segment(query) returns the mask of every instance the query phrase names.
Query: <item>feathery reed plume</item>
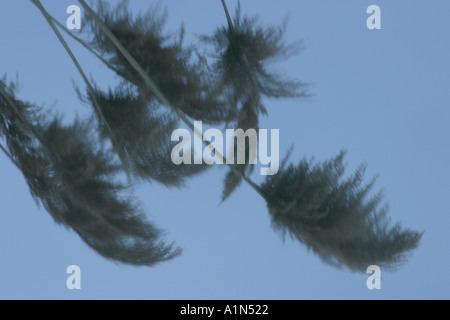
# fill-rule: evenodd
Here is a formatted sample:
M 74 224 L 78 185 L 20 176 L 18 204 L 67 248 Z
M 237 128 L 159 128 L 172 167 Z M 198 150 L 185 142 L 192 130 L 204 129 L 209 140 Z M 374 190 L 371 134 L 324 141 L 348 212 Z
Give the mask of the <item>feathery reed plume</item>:
M 150 266 L 171 259 L 180 254 L 180 249 L 175 249 L 161 240 L 162 232 L 146 221 L 143 212 L 132 198 L 126 195 L 126 187 L 115 178 L 122 168 L 113 161 L 113 156 L 96 142 L 88 124 L 77 120 L 70 126 L 63 126 L 58 117 L 48 121 L 40 114 L 38 108 L 17 99 L 3 80 L 0 84 L 0 137 L 5 138 L 11 156 L 22 172 L 33 196 L 51 215 L 57 223 L 73 230 L 92 248 L 104 257 L 121 263 Z

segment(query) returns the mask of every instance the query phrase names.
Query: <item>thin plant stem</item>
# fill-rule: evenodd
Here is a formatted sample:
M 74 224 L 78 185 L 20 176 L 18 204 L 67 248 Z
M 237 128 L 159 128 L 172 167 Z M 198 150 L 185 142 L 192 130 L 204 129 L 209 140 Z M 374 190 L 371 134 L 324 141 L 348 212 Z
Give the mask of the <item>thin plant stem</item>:
M 111 135 L 114 140 L 114 134 L 108 123 L 104 117 L 100 107 L 95 96 L 94 90 L 82 68 L 72 51 L 58 30 L 53 22 L 51 17 L 48 12 L 44 8 L 39 0 L 29 0 L 36 5 L 46 19 L 49 24 L 53 30 L 55 34 L 63 46 L 81 75 L 87 87 L 95 108 L 96 108 L 97 112 L 102 119 L 105 126 Z
M 235 35 L 235 31 L 231 17 L 225 1 L 226 0 L 221 0 L 222 4 L 223 5 L 227 20 L 228 21 L 229 29 L 233 36 Z
M 100 60 L 109 68 L 113 71 L 119 74 L 119 70 L 113 66 L 105 59 L 98 53 L 94 50 L 86 43 L 83 40 L 76 36 L 71 32 L 62 24 L 47 12 L 51 20 L 62 30 L 68 35 L 83 46 L 85 48 L 94 55 Z

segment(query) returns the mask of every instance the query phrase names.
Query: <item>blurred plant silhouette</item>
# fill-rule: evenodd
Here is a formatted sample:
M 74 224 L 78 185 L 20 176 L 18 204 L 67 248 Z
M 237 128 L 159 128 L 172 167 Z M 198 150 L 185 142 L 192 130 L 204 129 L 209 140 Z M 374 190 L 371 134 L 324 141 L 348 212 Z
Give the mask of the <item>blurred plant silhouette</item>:
M 164 233 L 147 221 L 144 214 L 117 176 L 126 172 L 131 183 L 137 180 L 153 181 L 168 187 L 181 187 L 187 179 L 208 169 L 207 165 L 173 165 L 170 154 L 173 147 L 171 134 L 181 121 L 192 129 L 192 120 L 200 120 L 209 125 L 234 125 L 238 128 L 258 130 L 260 116 L 268 114 L 262 98 L 295 98 L 308 96 L 306 83 L 288 79 L 267 70 L 267 64 L 275 59 L 288 57 L 300 49 L 300 44 L 286 45 L 283 40 L 286 22 L 279 28 L 259 26 L 257 19 L 242 16 L 239 5 L 233 19 L 229 14 L 226 3 L 221 0 L 229 24 L 218 28 L 212 35 L 200 36 L 198 44 L 187 46 L 183 44 L 184 28 L 174 34 L 165 34 L 164 29 L 166 14 L 157 6 L 144 14 L 135 16 L 129 11 L 127 0 L 112 8 L 106 1 L 96 1 L 96 12 L 83 0 L 78 0 L 86 11 L 85 18 L 84 40 L 68 33 L 87 48 L 120 77 L 122 83 L 105 91 L 88 79 L 58 29 L 68 32 L 45 9 L 39 0 L 30 0 L 42 12 L 86 82 L 86 93 L 78 92 L 81 100 L 92 106 L 92 116 L 87 120 L 76 119 L 71 126 L 64 126 L 59 117 L 52 117 L 33 105 L 15 98 L 15 84 L 9 84 L 5 76 L 0 82 L 0 138 L 6 145 L 0 144 L 2 150 L 23 174 L 33 196 L 52 216 L 56 222 L 74 230 L 88 245 L 104 257 L 121 263 L 150 266 L 176 257 L 182 251 L 161 239 Z M 375 179 L 364 185 L 364 165 L 345 180 L 344 151 L 322 165 L 303 159 L 297 165 L 288 163 L 287 155 L 278 175 L 268 176 L 260 186 L 250 179 L 253 165 L 229 165 L 230 171 L 225 178 L 222 200 L 226 200 L 244 180 L 265 199 L 275 230 L 283 236 L 288 235 L 304 244 L 328 264 L 361 272 L 373 264 L 393 268 L 405 261 L 408 253 L 418 246 L 422 233 L 402 229 L 398 223 L 391 227 L 381 192 L 370 195 Z
M 151 265 L 172 258 L 180 253 L 180 249 L 174 249 L 160 240 L 162 232 L 145 220 L 145 216 L 133 199 L 125 194 L 126 186 L 114 181 L 115 177 L 121 170 L 121 166 L 113 161 L 113 155 L 92 139 L 93 134 L 88 125 L 89 121 L 84 123 L 77 119 L 72 126 L 63 126 L 59 118 L 49 119 L 39 114 L 37 108 L 16 99 L 11 86 L 5 86 L 4 80 L 0 85 L 0 135 L 5 138 L 10 158 L 22 172 L 33 196 L 51 215 L 56 222 L 74 230 L 86 243 L 104 257 L 120 262 L 136 265 Z

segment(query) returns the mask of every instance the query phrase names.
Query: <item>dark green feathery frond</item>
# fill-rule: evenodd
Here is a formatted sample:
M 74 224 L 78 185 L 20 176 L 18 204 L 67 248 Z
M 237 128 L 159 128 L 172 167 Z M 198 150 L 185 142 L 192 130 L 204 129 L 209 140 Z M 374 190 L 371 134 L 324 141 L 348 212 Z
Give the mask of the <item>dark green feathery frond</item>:
M 149 101 L 133 92 L 129 85 L 124 84 L 106 93 L 98 89 L 94 89 L 96 101 L 100 107 L 101 115 L 95 113 L 97 117 L 104 119 L 108 124 L 111 132 L 103 126 L 101 119 L 96 122 L 100 125 L 101 136 L 105 139 L 110 139 L 126 170 L 138 178 L 154 180 L 167 186 L 179 186 L 183 184 L 186 178 L 203 171 L 209 167 L 205 166 L 176 166 L 171 160 L 171 151 L 176 143 L 171 141 L 171 134 L 176 129 L 179 122 L 175 115 L 154 100 Z M 111 133 L 115 136 L 110 137 Z
M 17 99 L 2 81 L 0 104 L 0 132 L 7 143 L 9 151 L 25 178 L 33 196 L 51 215 L 57 223 L 73 230 L 91 247 L 101 255 L 117 262 L 135 265 L 151 265 L 171 259 L 179 254 L 179 250 L 161 240 L 162 232 L 146 220 L 143 212 L 135 201 L 127 195 L 125 186 L 115 178 L 121 171 L 121 167 L 114 162 L 112 154 L 96 143 L 95 136 L 89 128 L 89 124 L 77 120 L 72 126 L 63 126 L 58 118 L 48 121 L 38 114 L 38 110 L 29 104 Z
M 274 98 L 284 98 L 308 96 L 305 83 L 285 79 L 281 76 L 268 71 L 268 63 L 280 57 L 287 57 L 299 50 L 299 44 L 286 45 L 283 40 L 286 27 L 286 22 L 280 27 L 265 27 L 258 25 L 256 18 L 242 17 L 239 3 L 234 19 L 231 19 L 228 9 L 224 1 L 222 1 L 228 20 L 228 26 L 218 28 L 212 36 L 202 36 L 201 40 L 205 43 L 213 46 L 214 69 L 216 70 L 214 89 L 217 95 L 224 98 L 231 106 L 231 110 L 236 110 L 236 117 L 234 121 L 235 126 L 244 130 L 251 129 L 259 130 L 259 116 L 267 114 L 267 110 L 262 101 L 263 97 Z M 231 172 L 226 176 L 223 194 L 223 201 L 241 184 L 242 177 Z M 250 174 L 253 168 L 248 165 L 248 158 L 246 158 L 246 165 L 237 165 L 238 170 L 246 175 Z
M 111 140 L 124 164 L 137 177 L 145 179 L 155 180 L 167 186 L 179 186 L 190 176 L 206 170 L 209 166 L 177 166 L 172 163 L 170 154 L 174 144 L 170 139 L 171 133 L 180 122 L 174 113 L 157 98 L 141 76 L 111 41 L 104 34 L 91 17 L 87 16 L 92 45 L 102 53 L 122 78 L 122 85 L 107 92 L 96 89 L 96 94 L 101 114 L 94 108 L 99 119 L 98 123 L 103 127 L 101 119 L 105 119 L 106 123 L 111 127 L 112 133 L 107 132 L 102 136 L 114 135 Z M 171 105 L 180 110 L 188 117 L 208 123 L 219 123 L 231 117 L 224 104 L 218 101 L 210 90 L 209 71 L 205 60 L 200 55 L 194 55 L 193 48 L 184 48 L 182 44 L 183 30 L 178 34 L 178 38 L 163 35 L 165 16 L 156 8 L 134 18 L 128 10 L 126 0 L 113 9 L 106 2 L 102 1 L 98 3 L 98 15 L 114 35 L 152 79 L 165 96 L 169 97 Z M 88 93 L 87 98 L 94 103 Z
M 113 8 L 105 1 L 98 1 L 97 14 L 102 20 L 112 33 L 155 83 L 164 95 L 168 97 L 171 104 L 193 119 L 209 123 L 223 122 L 227 118 L 232 116 L 227 113 L 226 105 L 218 100 L 211 90 L 211 73 L 205 59 L 196 53 L 195 47 L 183 47 L 184 28 L 180 30 L 178 34 L 168 35 L 164 34 L 164 27 L 166 16 L 159 7 L 155 7 L 144 14 L 134 16 L 127 8 L 127 1 L 123 1 L 117 6 Z M 105 55 L 110 64 L 116 68 L 120 76 L 126 81 L 136 86 L 140 94 L 147 99 L 157 99 L 152 91 L 147 86 L 141 75 L 132 67 L 127 59 L 102 31 L 91 16 L 86 15 L 85 19 L 91 39 L 91 44 Z
M 405 260 L 406 254 L 417 247 L 421 237 L 420 233 L 408 230 L 402 230 L 398 223 L 391 227 L 387 216 L 388 208 L 383 203 L 382 193 L 370 194 L 376 179 L 365 185 L 363 183 L 365 166 L 361 166 L 354 175 L 345 180 L 343 178 L 345 167 L 343 163 L 344 152 L 341 152 L 337 157 L 322 164 L 316 164 L 311 161 L 303 160 L 297 165 L 284 165 L 276 176 L 268 176 L 261 187 L 271 215 L 274 229 L 283 235 L 288 235 L 304 244 L 324 261 L 338 267 L 344 266 L 352 270 L 364 272 L 368 265 L 379 265 L 384 267 L 393 268 Z
M 283 40 L 286 27 L 286 22 L 280 27 L 265 27 L 258 25 L 256 18 L 241 17 L 240 6 L 238 6 L 232 25 L 218 28 L 212 36 L 204 36 L 200 38 L 206 43 L 213 45 L 215 62 L 214 66 L 216 71 L 216 90 L 227 94 L 229 103 L 244 104 L 251 99 L 256 100 L 251 105 L 258 114 L 266 112 L 266 108 L 262 104 L 259 97 L 279 98 L 288 97 L 299 97 L 308 95 L 306 90 L 307 84 L 302 82 L 285 79 L 280 75 L 269 72 L 268 63 L 280 57 L 287 57 L 298 51 L 300 44 L 286 45 Z

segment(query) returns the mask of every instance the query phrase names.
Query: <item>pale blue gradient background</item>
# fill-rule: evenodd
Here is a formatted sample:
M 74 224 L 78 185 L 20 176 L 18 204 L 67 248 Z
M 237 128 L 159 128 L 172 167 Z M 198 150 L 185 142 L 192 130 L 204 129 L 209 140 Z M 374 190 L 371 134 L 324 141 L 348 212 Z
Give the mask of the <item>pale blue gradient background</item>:
M 365 160 L 369 165 L 367 178 L 380 174 L 376 187 L 384 188 L 393 221 L 401 221 L 405 227 L 426 231 L 419 249 L 415 251 L 408 264 L 395 273 L 383 273 L 382 291 L 370 291 L 365 287 L 367 276 L 328 267 L 298 243 L 288 240 L 284 243 L 271 229 L 269 216 L 263 200 L 249 187 L 243 186 L 225 204 L 219 205 L 225 167 L 218 167 L 193 180 L 183 190 L 168 190 L 155 184 L 141 184 L 136 191 L 152 221 L 168 232 L 167 237 L 184 248 L 182 257 L 153 268 L 138 268 L 119 266 L 104 259 L 88 248 L 75 234 L 55 225 L 49 214 L 36 206 L 20 173 L 4 156 L 0 155 L 0 298 L 117 299 L 305 299 L 324 298 L 389 299 L 450 298 L 449 222 L 450 218 L 450 36 L 450 1 L 330 1 L 268 1 L 244 0 L 242 4 L 243 13 L 258 14 L 265 24 L 278 24 L 289 12 L 288 41 L 304 39 L 306 48 L 301 54 L 274 66 L 289 75 L 314 84 L 311 88 L 314 97 L 308 100 L 268 101 L 269 117 L 262 120 L 262 128 L 279 128 L 281 138 L 281 156 L 294 143 L 296 148 L 292 158 L 295 162 L 305 155 L 320 160 L 328 159 L 344 148 L 348 149 L 348 173 Z M 0 72 L 14 79 L 17 72 L 21 84 L 20 97 L 66 114 L 67 121 L 77 113 L 85 116 L 90 110 L 79 102 L 73 90 L 72 79 L 83 87 L 81 79 L 66 53 L 37 9 L 28 1 L 2 0 L 0 12 Z M 220 1 L 204 0 L 188 1 L 171 0 L 162 2 L 169 12 L 168 30 L 176 30 L 183 20 L 187 31 L 186 41 L 191 43 L 193 33 L 208 33 L 226 21 Z M 113 84 L 110 71 L 70 39 L 84 69 L 103 85 Z M 82 268 L 82 291 L 69 291 L 66 287 L 66 268 L 73 263 Z M 369 31 L 366 27 L 366 8 L 372 4 L 380 5 L 382 12 L 382 31 Z M 44 4 L 53 15 L 65 24 L 67 5 L 76 4 L 75 0 L 43 0 Z M 130 1 L 135 11 L 147 8 L 150 1 Z M 237 1 L 228 0 L 229 6 L 234 9 Z

